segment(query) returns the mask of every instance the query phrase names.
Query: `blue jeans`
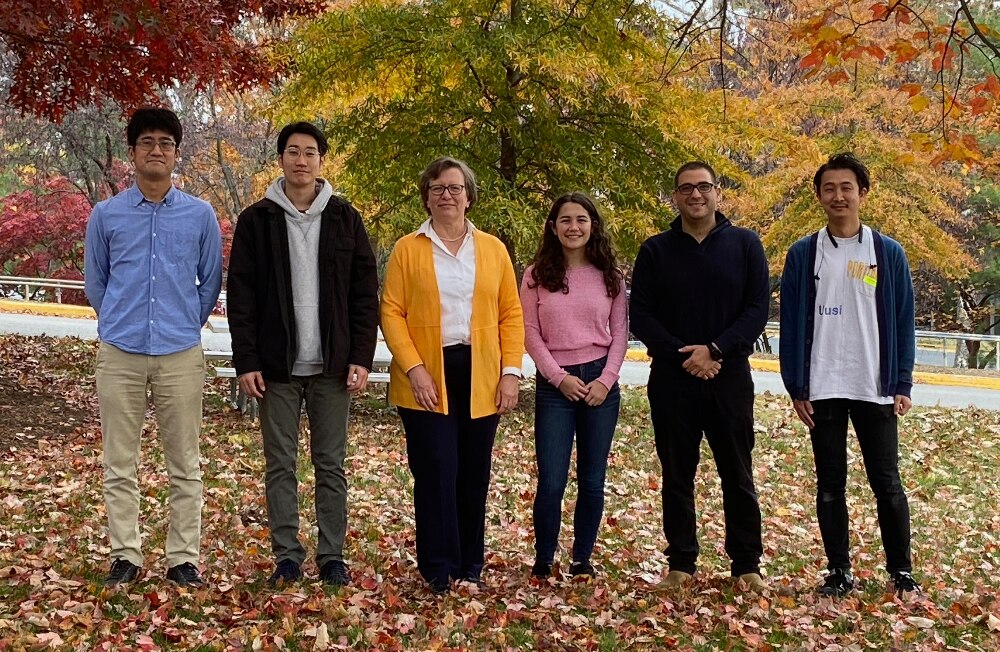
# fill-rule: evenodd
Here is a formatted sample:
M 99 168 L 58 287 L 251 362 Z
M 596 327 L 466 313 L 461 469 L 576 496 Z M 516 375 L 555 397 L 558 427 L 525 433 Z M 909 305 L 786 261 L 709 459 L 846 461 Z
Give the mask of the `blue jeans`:
M 588 406 L 583 400 L 572 402 L 539 374 L 536 379 L 535 428 L 535 444 L 538 473 L 537 490 L 533 508 L 536 560 L 551 563 L 555 553 L 561 523 L 562 501 L 567 482 L 574 434 L 577 442 L 577 472 L 578 494 L 574 517 L 574 541 L 572 555 L 574 561 L 587 561 L 592 553 L 603 512 L 605 479 L 608 457 L 619 414 L 620 392 L 617 382 L 610 390 L 604 402 L 597 406 Z M 605 357 L 588 363 L 564 366 L 565 371 L 588 383 L 598 378 L 607 363 Z

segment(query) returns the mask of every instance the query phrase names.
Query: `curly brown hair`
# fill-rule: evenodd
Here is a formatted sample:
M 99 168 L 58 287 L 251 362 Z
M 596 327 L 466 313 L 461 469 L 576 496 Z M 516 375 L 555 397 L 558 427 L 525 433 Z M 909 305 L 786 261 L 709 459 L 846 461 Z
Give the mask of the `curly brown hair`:
M 622 291 L 623 275 L 618 267 L 616 255 L 609 236 L 605 228 L 605 223 L 593 200 L 585 194 L 578 192 L 571 192 L 563 195 L 556 199 L 547 215 L 542 239 L 534 258 L 529 287 L 534 288 L 540 286 L 551 292 L 569 293 L 569 288 L 566 279 L 566 262 L 562 247 L 555 230 L 555 223 L 561 208 L 568 203 L 576 203 L 585 209 L 591 220 L 591 235 L 585 246 L 585 253 L 587 260 L 602 272 L 608 296 L 614 298 Z

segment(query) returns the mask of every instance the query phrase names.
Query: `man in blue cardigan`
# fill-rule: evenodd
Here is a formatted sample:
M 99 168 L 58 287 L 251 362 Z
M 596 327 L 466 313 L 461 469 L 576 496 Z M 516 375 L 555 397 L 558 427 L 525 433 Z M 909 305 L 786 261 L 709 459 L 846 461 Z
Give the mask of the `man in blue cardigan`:
M 814 175 L 814 190 L 829 220 L 824 228 L 797 241 L 788 252 L 781 281 L 780 340 L 781 375 L 798 416 L 810 429 L 817 476 L 817 515 L 830 570 L 818 592 L 830 596 L 843 596 L 855 587 L 849 552 L 849 525 L 846 501 L 848 417 L 853 422 L 870 484 L 876 498 L 878 516 L 892 588 L 899 594 L 920 590 L 912 575 L 909 507 L 899 476 L 897 419 L 910 410 L 915 344 L 913 287 L 906 255 L 898 243 L 861 223 L 860 210 L 871 186 L 867 168 L 850 153 L 832 156 Z

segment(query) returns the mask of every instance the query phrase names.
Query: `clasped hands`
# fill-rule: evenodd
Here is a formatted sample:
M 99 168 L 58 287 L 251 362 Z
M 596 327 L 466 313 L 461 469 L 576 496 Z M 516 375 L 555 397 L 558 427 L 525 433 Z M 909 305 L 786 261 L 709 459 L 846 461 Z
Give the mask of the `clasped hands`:
M 681 353 L 691 353 L 682 365 L 683 369 L 693 376 L 706 380 L 712 379 L 718 374 L 721 369 L 721 362 L 712 359 L 708 345 L 688 345 L 677 350 Z
M 569 373 L 560 383 L 559 389 L 566 398 L 573 402 L 583 400 L 588 406 L 596 406 L 602 404 L 610 390 L 605 385 L 598 380 L 595 380 L 585 384 L 581 379 Z

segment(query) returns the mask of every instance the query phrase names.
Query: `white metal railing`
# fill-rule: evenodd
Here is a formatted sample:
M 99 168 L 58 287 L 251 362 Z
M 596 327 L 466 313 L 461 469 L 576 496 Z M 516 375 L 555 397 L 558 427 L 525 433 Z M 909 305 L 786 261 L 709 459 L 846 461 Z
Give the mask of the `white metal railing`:
M 1000 335 L 944 332 L 921 330 L 916 330 L 915 335 L 919 345 L 919 340 L 927 340 L 939 342 L 942 355 L 942 366 L 948 367 L 949 342 L 970 341 L 988 342 L 993 344 L 994 365 L 996 369 L 1000 371 Z M 767 322 L 765 332 L 779 333 L 779 322 Z
M 32 296 L 32 288 L 54 289 L 56 303 L 62 303 L 62 290 L 84 290 L 84 281 L 80 280 L 27 277 L 0 276 L 0 288 L 4 288 L 2 294 L 5 299 L 10 294 L 5 288 L 8 286 L 13 286 L 15 293 L 19 288 L 23 288 L 23 292 L 19 292 L 21 298 L 28 301 Z
M 30 299 L 32 287 L 54 289 L 56 302 L 61 303 L 63 290 L 84 290 L 84 282 L 80 280 L 4 276 L 0 276 L 0 295 L 5 298 L 8 294 L 4 286 L 24 287 L 24 292 L 19 295 L 26 300 Z M 928 340 L 941 342 L 942 366 L 948 366 L 948 342 L 969 341 L 992 342 L 994 351 L 994 361 L 996 369 L 1000 371 L 1000 335 L 941 332 L 936 331 L 916 330 L 916 340 Z M 765 332 L 779 334 L 779 322 L 767 322 Z M 226 294 L 224 290 L 219 297 L 219 312 L 226 315 Z M 630 342 L 630 345 L 642 345 L 638 342 Z
M 84 290 L 84 280 L 58 279 L 31 277 L 0 276 L 0 298 L 11 298 L 6 288 L 12 286 L 22 300 L 31 300 L 32 294 L 32 288 L 39 288 L 54 289 L 56 303 L 62 303 L 62 290 Z M 221 291 L 218 302 L 220 314 L 226 314 L 226 291 Z M 17 292 L 18 288 L 23 288 L 23 292 Z

